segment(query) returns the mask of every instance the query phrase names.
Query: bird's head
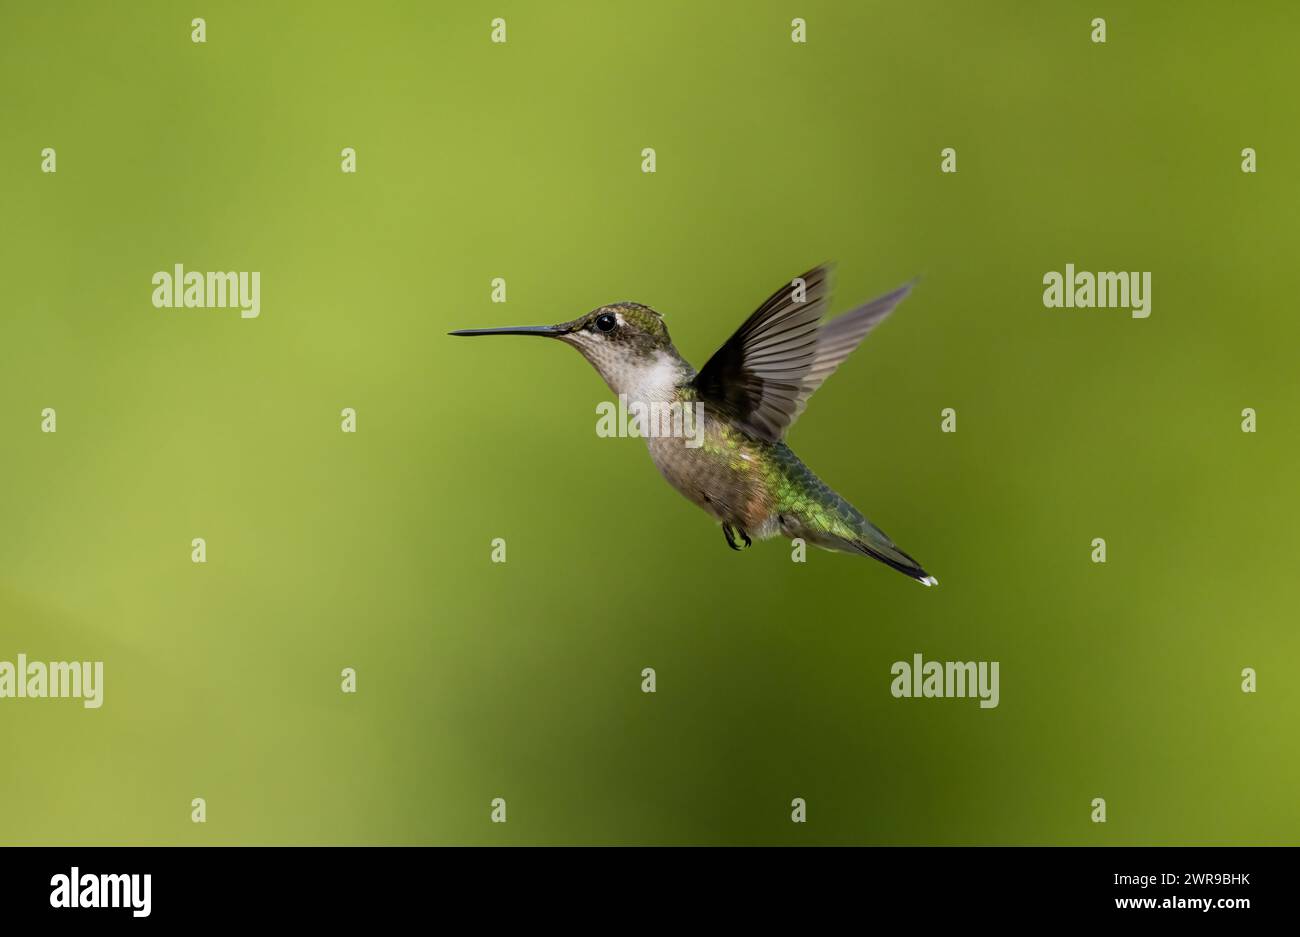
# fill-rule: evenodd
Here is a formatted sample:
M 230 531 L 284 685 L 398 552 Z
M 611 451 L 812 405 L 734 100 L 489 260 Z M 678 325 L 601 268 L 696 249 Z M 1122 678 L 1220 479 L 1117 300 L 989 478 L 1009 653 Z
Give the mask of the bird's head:
M 659 399 L 690 374 L 690 370 L 675 349 L 661 315 L 647 306 L 630 302 L 620 302 L 599 307 L 576 319 L 554 325 L 457 330 L 452 335 L 488 335 L 511 334 L 534 335 L 558 339 L 578 349 L 595 368 L 613 392 L 643 399 Z

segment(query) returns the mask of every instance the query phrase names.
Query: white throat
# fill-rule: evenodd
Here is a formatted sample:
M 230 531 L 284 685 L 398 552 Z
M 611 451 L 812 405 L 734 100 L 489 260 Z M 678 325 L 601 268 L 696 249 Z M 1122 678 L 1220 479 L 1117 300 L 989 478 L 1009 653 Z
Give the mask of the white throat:
M 611 388 L 617 393 L 625 394 L 631 400 L 651 401 L 672 399 L 683 376 L 681 362 L 673 356 L 664 352 L 657 352 L 652 359 L 640 362 L 633 367 L 620 369 L 611 383 L 619 385 Z

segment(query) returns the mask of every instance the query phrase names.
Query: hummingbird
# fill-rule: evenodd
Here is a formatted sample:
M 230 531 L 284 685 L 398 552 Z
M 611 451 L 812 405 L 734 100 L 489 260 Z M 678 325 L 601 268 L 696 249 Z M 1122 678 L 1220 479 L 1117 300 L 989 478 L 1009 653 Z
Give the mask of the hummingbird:
M 650 434 L 645 437 L 652 461 L 671 486 L 719 522 L 728 545 L 738 552 L 752 545 L 751 534 L 760 540 L 780 535 L 835 551 L 871 557 L 929 587 L 938 581 L 852 505 L 815 475 L 787 445 L 784 438 L 811 396 L 859 344 L 911 291 L 910 283 L 823 323 L 830 301 L 833 265 L 823 263 L 779 288 L 739 328 L 698 372 L 677 352 L 661 314 L 646 305 L 627 301 L 601 306 L 573 320 L 553 325 L 456 330 L 451 336 L 526 335 L 553 338 L 578 349 L 614 393 L 645 405 L 684 405 L 704 414 L 701 438 L 687 439 L 683 433 Z

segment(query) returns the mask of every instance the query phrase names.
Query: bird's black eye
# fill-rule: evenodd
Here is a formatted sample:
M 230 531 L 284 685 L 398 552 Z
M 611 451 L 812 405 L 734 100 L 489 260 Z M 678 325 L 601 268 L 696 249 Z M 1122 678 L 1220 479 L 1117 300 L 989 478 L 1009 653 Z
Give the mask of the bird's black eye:
M 608 312 L 597 317 L 595 321 L 596 328 L 602 332 L 611 332 L 615 327 L 617 323 L 616 316 Z

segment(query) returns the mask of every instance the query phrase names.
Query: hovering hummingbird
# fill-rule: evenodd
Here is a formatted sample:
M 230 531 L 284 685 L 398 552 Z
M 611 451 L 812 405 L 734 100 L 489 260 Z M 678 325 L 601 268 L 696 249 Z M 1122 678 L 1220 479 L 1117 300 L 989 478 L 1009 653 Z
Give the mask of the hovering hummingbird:
M 719 521 L 729 546 L 738 551 L 752 544 L 750 533 L 762 540 L 779 534 L 831 550 L 869 556 L 930 587 L 938 581 L 841 496 L 820 480 L 788 447 L 783 438 L 815 390 L 911 290 L 910 283 L 823 324 L 819 322 L 829 306 L 832 266 L 821 264 L 772 294 L 698 372 L 676 351 L 660 313 L 639 303 L 620 302 L 602 306 L 576 319 L 555 325 L 457 330 L 450 335 L 522 334 L 555 338 L 578 349 L 615 393 L 633 401 L 704 406 L 702 440 L 689 441 L 682 435 L 648 435 L 646 442 L 655 465 L 672 486 Z

